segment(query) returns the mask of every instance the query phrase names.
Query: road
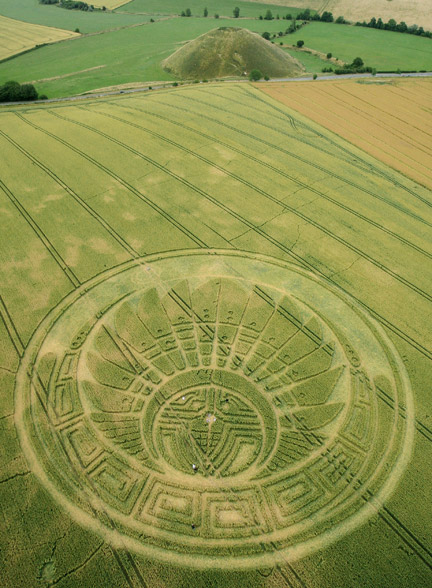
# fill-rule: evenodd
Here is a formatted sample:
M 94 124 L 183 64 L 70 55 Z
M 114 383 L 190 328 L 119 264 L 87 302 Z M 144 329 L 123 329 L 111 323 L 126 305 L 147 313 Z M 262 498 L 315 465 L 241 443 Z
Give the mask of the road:
M 362 74 L 354 74 L 336 75 L 320 76 L 314 80 L 313 75 L 308 77 L 278 78 L 269 80 L 264 83 L 293 82 L 316 82 L 326 80 L 333 80 L 365 78 L 396 78 L 419 77 L 432 77 L 432 72 L 416 72 L 412 73 L 404 73 L 400 74 L 394 73 L 378 73 L 374 76 L 368 73 Z M 152 86 L 152 90 L 148 87 L 138 88 L 126 90 L 120 90 L 108 92 L 87 94 L 68 97 L 50 99 L 33 102 L 24 101 L 18 102 L 8 102 L 0 104 L 0 106 L 13 106 L 25 104 L 29 105 L 35 103 L 39 104 L 54 103 L 68 101 L 74 101 L 98 98 L 118 95 L 152 91 L 154 90 L 173 87 L 173 83 L 171 82 Z M 250 81 L 246 79 L 244 80 L 232 80 L 226 81 L 223 83 L 244 83 Z M 192 82 L 186 85 L 191 85 L 195 82 Z

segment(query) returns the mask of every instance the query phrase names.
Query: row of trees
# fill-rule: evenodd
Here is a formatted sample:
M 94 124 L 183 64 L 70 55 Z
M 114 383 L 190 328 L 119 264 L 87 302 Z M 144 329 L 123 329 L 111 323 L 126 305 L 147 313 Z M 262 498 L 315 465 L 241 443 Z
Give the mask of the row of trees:
M 35 87 L 31 84 L 20 84 L 14 81 L 10 81 L 0 86 L 0 102 L 30 101 L 47 99 L 46 95 L 39 95 Z
M 192 16 L 192 12 L 190 8 L 187 8 L 181 12 L 180 16 L 185 17 L 190 17 Z M 233 11 L 234 18 L 239 18 L 240 14 L 240 8 L 236 7 L 235 7 Z M 207 18 L 208 16 L 208 9 L 209 8 L 205 7 L 203 12 L 203 16 Z M 214 14 L 215 18 L 219 18 L 219 14 Z
M 356 26 L 366 27 L 392 31 L 410 34 L 432 38 L 432 31 L 425 31 L 423 27 L 415 24 L 409 26 L 403 21 L 398 24 L 394 19 L 390 19 L 387 23 L 384 23 L 381 18 L 372 17 L 370 21 L 356 22 Z
M 291 20 L 308 21 L 312 21 L 333 22 L 334 20 L 333 16 L 331 12 L 324 11 L 322 16 L 315 12 L 311 13 L 310 9 L 305 9 L 304 11 L 299 13 L 294 17 L 290 14 L 282 17 L 282 19 Z M 261 20 L 272 20 L 275 18 L 272 13 L 273 12 L 269 8 L 263 17 L 261 14 L 259 18 Z M 342 16 L 338 18 L 335 22 L 341 22 L 340 19 L 345 22 Z M 276 18 L 277 20 L 280 18 L 277 14 Z

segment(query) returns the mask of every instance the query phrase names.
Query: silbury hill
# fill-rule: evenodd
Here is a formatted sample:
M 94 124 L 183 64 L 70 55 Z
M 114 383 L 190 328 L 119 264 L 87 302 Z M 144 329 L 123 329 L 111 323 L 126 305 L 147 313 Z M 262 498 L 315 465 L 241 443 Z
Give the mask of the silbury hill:
M 259 35 L 248 30 L 234 27 L 222 27 L 210 31 L 189 42 L 163 61 L 162 65 L 168 71 L 181 79 L 209 79 L 222 77 L 247 75 L 254 69 L 261 71 L 264 76 L 273 77 L 290 77 L 300 75 L 302 68 L 301 64 L 277 46 L 264 39 Z

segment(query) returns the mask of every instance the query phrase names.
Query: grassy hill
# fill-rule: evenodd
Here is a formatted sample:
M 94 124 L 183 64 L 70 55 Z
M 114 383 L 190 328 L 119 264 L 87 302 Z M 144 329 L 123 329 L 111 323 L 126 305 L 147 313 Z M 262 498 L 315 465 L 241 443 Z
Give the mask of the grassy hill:
M 202 35 L 179 49 L 164 61 L 163 65 L 166 70 L 183 79 L 202 78 L 209 78 L 244 75 L 254 69 L 258 69 L 265 75 L 271 77 L 294 76 L 300 74 L 302 69 L 299 63 L 277 46 L 270 43 L 257 34 L 245 29 L 230 27 L 220 27 Z

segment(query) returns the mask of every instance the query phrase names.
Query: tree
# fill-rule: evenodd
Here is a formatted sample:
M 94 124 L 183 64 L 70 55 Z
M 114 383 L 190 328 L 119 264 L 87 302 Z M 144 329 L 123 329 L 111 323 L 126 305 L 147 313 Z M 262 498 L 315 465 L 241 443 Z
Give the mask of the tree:
M 204 9 L 203 15 L 204 17 L 208 17 L 208 10 L 206 6 Z
M 268 9 L 265 14 L 264 19 L 267 20 L 272 20 L 273 18 L 272 13 L 270 9 Z
M 263 76 L 262 73 L 258 70 L 256 69 L 252 69 L 249 75 L 249 80 L 252 81 L 256 81 L 260 80 Z
M 360 57 L 356 57 L 353 61 L 350 67 L 356 69 L 363 67 L 364 63 L 362 59 Z
M 343 16 L 339 16 L 336 20 L 335 22 L 338 24 L 345 24 L 346 21 L 345 20 Z
M 185 12 L 185 16 L 187 17 L 191 17 L 192 15 L 191 9 L 189 8 L 187 8 Z
M 303 47 L 304 43 L 304 41 L 302 40 L 298 40 L 297 43 L 297 47 L 299 48 Z
M 327 11 L 324 11 L 320 19 L 323 22 L 333 22 L 334 19 L 332 13 Z
M 235 7 L 233 11 L 234 18 L 238 18 L 240 14 L 240 9 L 239 7 Z
M 263 32 L 262 35 L 263 38 L 269 41 L 271 37 L 269 32 Z

